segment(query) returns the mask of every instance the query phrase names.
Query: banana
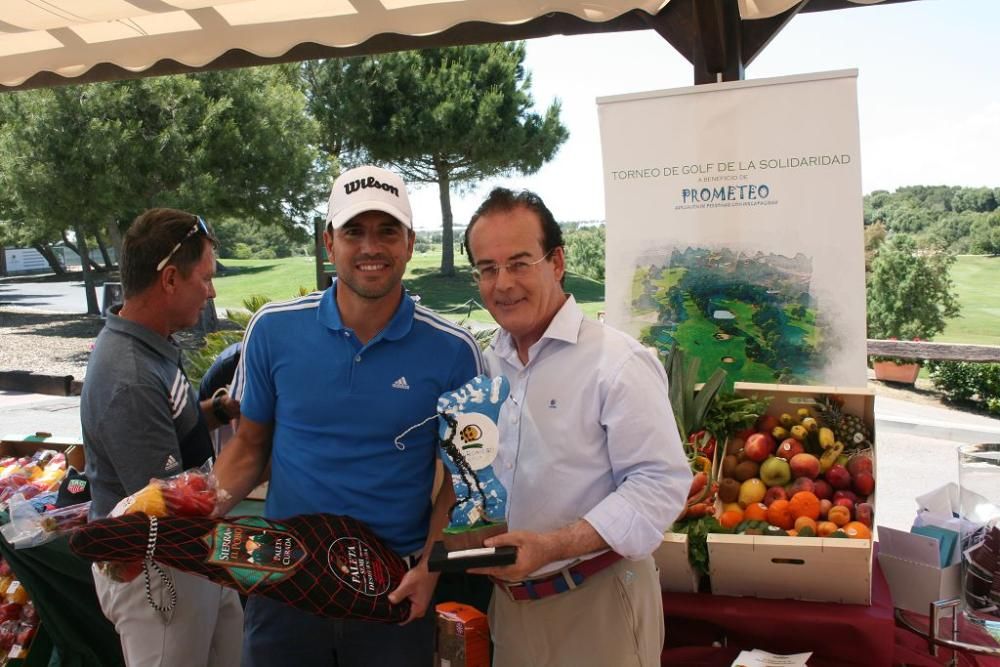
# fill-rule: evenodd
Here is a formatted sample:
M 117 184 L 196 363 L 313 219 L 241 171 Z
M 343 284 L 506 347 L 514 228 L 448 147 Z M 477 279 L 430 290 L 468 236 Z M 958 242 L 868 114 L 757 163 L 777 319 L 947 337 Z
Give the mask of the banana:
M 827 449 L 835 444 L 835 436 L 831 428 L 825 427 L 821 427 L 819 430 L 819 441 L 820 445 L 823 449 Z
M 820 457 L 820 468 L 821 472 L 825 472 L 836 463 L 838 458 L 842 453 L 844 449 L 843 443 L 836 442 L 827 449 Z

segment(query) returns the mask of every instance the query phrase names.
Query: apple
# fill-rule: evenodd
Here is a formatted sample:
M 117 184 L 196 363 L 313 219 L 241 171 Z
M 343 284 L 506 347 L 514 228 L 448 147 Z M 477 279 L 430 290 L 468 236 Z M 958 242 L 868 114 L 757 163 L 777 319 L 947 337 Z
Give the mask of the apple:
M 778 500 L 788 500 L 788 495 L 784 488 L 780 486 L 773 486 L 767 490 L 763 500 L 764 504 L 769 507 L 774 502 Z
M 797 493 L 802 492 L 807 492 L 815 494 L 815 486 L 813 480 L 807 477 L 796 477 L 788 489 L 789 496 L 793 496 Z
M 867 454 L 858 453 L 850 457 L 846 465 L 847 470 L 851 474 L 852 478 L 857 476 L 861 472 L 873 473 L 873 464 L 871 456 Z
M 872 494 L 875 488 L 875 481 L 872 473 L 862 471 L 853 477 L 853 487 L 858 494 L 866 497 Z
M 775 441 L 770 435 L 763 433 L 755 433 L 745 440 L 744 451 L 748 459 L 760 463 L 764 462 L 767 458 L 773 454 L 775 450 Z
M 865 502 L 856 505 L 855 510 L 856 520 L 864 524 L 870 528 L 873 526 L 873 518 L 874 510 L 872 504 Z
M 793 477 L 806 477 L 810 479 L 814 479 L 818 477 L 820 470 L 820 462 L 818 458 L 811 454 L 805 453 L 800 453 L 793 456 L 789 462 Z
M 759 474 L 760 478 L 767 487 L 782 486 L 788 483 L 791 479 L 791 472 L 790 467 L 787 461 L 778 457 L 770 456 L 761 464 Z
M 833 490 L 829 483 L 823 479 L 814 480 L 814 494 L 820 499 L 832 499 Z
M 796 455 L 804 452 L 804 447 L 802 443 L 793 438 L 785 438 L 777 448 L 775 455 L 789 461 Z
M 841 498 L 847 498 L 856 504 L 859 500 L 855 493 L 849 490 L 842 489 L 834 492 L 832 499 L 834 503 Z
M 825 476 L 826 481 L 835 489 L 847 489 L 851 483 L 851 478 L 849 473 L 845 467 L 839 463 L 833 465 L 826 471 Z

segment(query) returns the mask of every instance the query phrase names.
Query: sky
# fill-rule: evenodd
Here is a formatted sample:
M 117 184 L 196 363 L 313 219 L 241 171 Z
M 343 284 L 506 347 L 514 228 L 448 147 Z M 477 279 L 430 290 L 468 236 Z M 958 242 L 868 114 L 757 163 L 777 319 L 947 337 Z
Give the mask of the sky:
M 823 71 L 857 69 L 863 192 L 911 185 L 1000 186 L 1000 60 L 994 47 L 1000 28 L 1000 0 L 919 0 L 900 4 L 863 6 L 845 10 L 800 14 L 790 21 L 746 70 L 746 80 Z M 604 96 L 693 86 L 693 70 L 689 63 L 655 32 L 648 30 L 604 35 L 542 38 L 528 41 L 526 65 L 531 73 L 536 110 L 542 111 L 556 98 L 562 103 L 562 119 L 571 134 L 554 159 L 531 176 L 489 179 L 467 193 L 451 192 L 455 225 L 464 226 L 489 189 L 496 185 L 532 189 L 541 196 L 560 222 L 604 220 L 603 174 L 596 99 Z M 419 229 L 441 228 L 441 217 L 436 184 L 411 192 L 415 226 Z

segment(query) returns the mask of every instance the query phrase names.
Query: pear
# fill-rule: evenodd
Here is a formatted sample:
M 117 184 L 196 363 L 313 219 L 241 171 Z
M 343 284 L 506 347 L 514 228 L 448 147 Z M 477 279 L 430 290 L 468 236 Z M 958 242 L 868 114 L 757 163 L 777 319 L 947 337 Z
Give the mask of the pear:
M 767 488 L 763 482 L 758 478 L 751 478 L 746 480 L 741 484 L 738 496 L 738 501 L 741 506 L 745 508 L 748 506 L 762 501 L 767 492 Z

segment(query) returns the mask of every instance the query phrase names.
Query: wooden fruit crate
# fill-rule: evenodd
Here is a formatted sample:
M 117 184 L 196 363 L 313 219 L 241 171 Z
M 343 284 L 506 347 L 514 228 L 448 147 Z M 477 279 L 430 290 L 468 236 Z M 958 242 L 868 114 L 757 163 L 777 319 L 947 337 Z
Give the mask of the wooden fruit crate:
M 79 471 L 84 471 L 85 458 L 82 440 L 76 436 L 60 436 L 45 432 L 37 432 L 32 434 L 7 434 L 0 438 L 0 457 L 7 456 L 31 456 L 39 450 L 47 449 L 64 452 L 67 460 L 67 465 L 75 468 Z
M 708 541 L 712 594 L 832 602 L 871 605 L 872 540 L 851 539 L 779 537 L 745 535 L 709 534 Z M 860 416 L 872 432 L 873 447 L 876 436 L 874 430 L 874 392 L 864 388 L 825 387 L 744 383 L 736 383 L 735 391 L 741 394 L 774 397 L 767 412 L 776 417 L 785 412 L 793 413 L 800 407 L 808 406 L 812 400 L 825 394 L 835 394 L 843 399 L 845 412 Z M 870 501 L 875 504 L 874 494 Z

